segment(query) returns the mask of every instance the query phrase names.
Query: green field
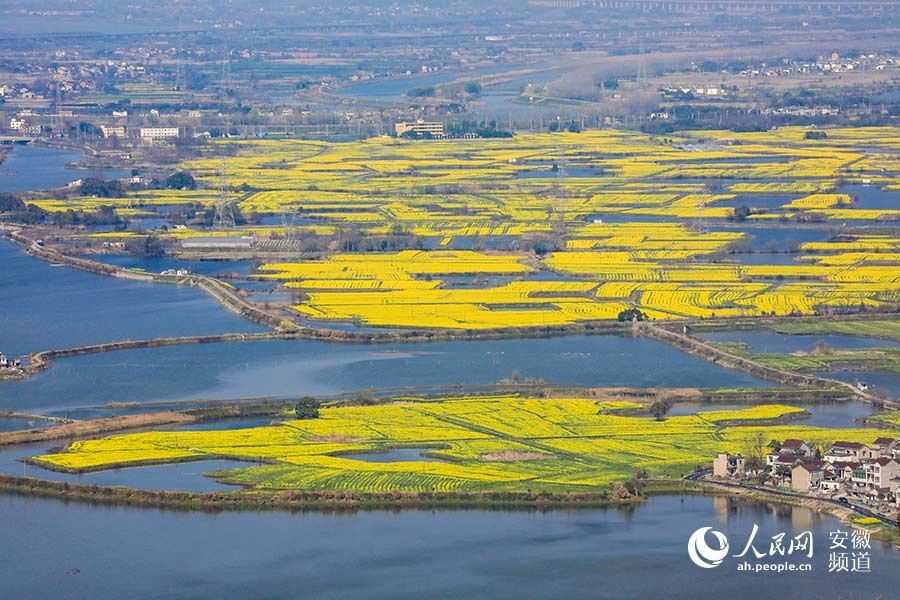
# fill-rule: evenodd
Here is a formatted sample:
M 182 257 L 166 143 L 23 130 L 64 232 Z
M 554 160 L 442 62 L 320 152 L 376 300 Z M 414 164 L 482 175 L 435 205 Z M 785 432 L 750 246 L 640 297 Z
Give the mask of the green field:
M 826 321 L 786 322 L 768 326 L 768 328 L 779 333 L 794 334 L 817 334 L 821 335 L 834 334 L 872 337 L 900 341 L 900 319 L 893 318 L 891 319 L 865 320 L 854 320 L 842 321 L 830 320 Z

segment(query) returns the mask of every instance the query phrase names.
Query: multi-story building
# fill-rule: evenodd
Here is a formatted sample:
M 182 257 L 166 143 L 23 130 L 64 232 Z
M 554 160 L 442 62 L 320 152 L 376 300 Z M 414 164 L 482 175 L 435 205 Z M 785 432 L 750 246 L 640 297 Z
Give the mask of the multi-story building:
M 793 468 L 791 472 L 791 487 L 796 491 L 804 492 L 819 489 L 822 482 L 825 476 L 828 463 L 819 460 L 809 459 L 798 462 Z
M 143 139 L 148 139 L 150 140 L 157 139 L 178 138 L 180 134 L 179 128 L 175 127 L 148 127 L 146 128 L 140 128 L 140 137 Z
M 732 455 L 724 453 L 719 453 L 713 462 L 713 474 L 715 477 L 728 478 L 743 478 L 745 474 L 745 460 L 740 454 Z
M 410 133 L 419 136 L 439 138 L 445 137 L 445 128 L 443 122 L 428 122 L 421 120 L 414 122 L 399 122 L 395 124 L 395 132 L 398 137 L 403 136 Z
M 824 454 L 823 459 L 828 462 L 841 462 L 856 461 L 860 459 L 866 445 L 856 442 L 851 442 L 839 441 L 834 443 L 830 449 Z
M 125 126 L 113 126 L 101 125 L 100 128 L 105 138 L 117 137 L 120 138 L 125 138 L 127 132 Z

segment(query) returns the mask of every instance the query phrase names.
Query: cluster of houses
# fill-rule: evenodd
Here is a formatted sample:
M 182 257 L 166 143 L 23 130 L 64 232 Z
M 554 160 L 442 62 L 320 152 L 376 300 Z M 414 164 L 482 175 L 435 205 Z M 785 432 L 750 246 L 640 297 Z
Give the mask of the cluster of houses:
M 799 492 L 860 498 L 879 503 L 895 503 L 900 507 L 900 441 L 893 438 L 880 437 L 870 445 L 857 442 L 837 441 L 826 451 L 818 456 L 813 446 L 805 441 L 794 439 L 785 440 L 776 451 L 765 456 L 765 464 L 754 470 L 741 455 L 720 454 L 713 460 L 713 476 L 721 478 L 742 479 L 767 475 L 767 483 L 775 487 L 788 487 Z

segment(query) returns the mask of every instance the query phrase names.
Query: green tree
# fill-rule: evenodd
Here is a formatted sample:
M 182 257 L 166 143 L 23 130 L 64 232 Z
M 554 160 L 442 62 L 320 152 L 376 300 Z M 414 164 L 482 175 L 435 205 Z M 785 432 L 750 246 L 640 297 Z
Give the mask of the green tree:
M 666 416 L 671 409 L 671 405 L 669 401 L 661 399 L 658 399 L 651 404 L 649 409 L 651 413 L 657 421 L 661 421 L 665 419 Z
M 168 177 L 165 183 L 166 187 L 170 189 L 187 189 L 192 190 L 196 188 L 196 182 L 192 175 L 184 171 L 179 171 Z
M 737 207 L 733 209 L 733 219 L 740 222 L 745 221 L 751 213 L 751 209 L 745 205 Z
M 300 398 L 295 407 L 294 411 L 296 419 L 314 419 L 319 417 L 320 402 L 314 398 L 309 396 Z
M 618 321 L 622 322 L 626 322 L 631 321 L 635 319 L 639 321 L 643 321 L 647 319 L 647 316 L 643 312 L 636 308 L 632 308 L 621 311 L 618 316 Z

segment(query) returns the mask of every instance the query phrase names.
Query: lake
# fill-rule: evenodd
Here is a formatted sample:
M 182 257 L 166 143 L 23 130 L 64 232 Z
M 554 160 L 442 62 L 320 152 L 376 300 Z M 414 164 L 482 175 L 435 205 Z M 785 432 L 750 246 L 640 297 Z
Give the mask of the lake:
M 77 169 L 66 165 L 84 159 L 80 152 L 46 147 L 26 145 L 15 145 L 0 166 L 0 192 L 20 192 L 62 187 L 72 181 L 86 177 L 119 178 L 126 177 L 129 172 L 121 170 Z
M 871 391 L 884 394 L 893 399 L 900 398 L 900 374 L 888 371 L 870 371 L 858 372 L 841 370 L 836 371 L 817 373 L 818 375 L 843 381 L 854 384 L 862 382 L 868 385 Z
M 896 598 L 900 554 L 875 541 L 871 546 L 871 573 L 827 574 L 829 532 L 843 527 L 833 518 L 820 516 L 806 509 L 708 497 L 655 496 L 635 508 L 540 511 L 378 511 L 338 514 L 273 512 L 205 513 L 94 506 L 46 499 L 0 496 L 0 514 L 4 515 L 4 542 L 0 547 L 0 578 L 5 596 L 19 599 L 57 597 L 125 598 L 291 597 L 312 598 L 587 598 L 644 598 L 757 600 L 768 597 L 797 598 Z M 707 570 L 693 566 L 687 555 L 687 540 L 698 527 L 712 527 L 728 536 L 735 555 L 741 551 L 754 524 L 759 524 L 759 542 L 784 531 L 789 537 L 810 530 L 814 541 L 813 572 L 747 574 L 735 571 L 738 559 L 729 557 L 722 566 Z
M 444 392 L 458 391 L 457 386 L 486 387 L 519 372 L 520 379 L 542 379 L 550 383 L 585 386 L 760 387 L 772 385 L 741 372 L 728 370 L 650 339 L 612 336 L 572 336 L 555 338 L 494 340 L 405 344 L 352 344 L 305 340 L 287 341 L 277 340 L 179 346 L 128 350 L 54 360 L 50 369 L 23 381 L 8 382 L 0 386 L 0 409 L 86 417 L 91 413 L 76 412 L 77 408 L 115 402 L 214 400 L 269 396 L 327 396 L 370 389 L 432 388 Z
M 31 444 L 3 448 L 0 452 L 0 472 L 17 476 L 24 475 L 41 479 L 90 485 L 121 486 L 151 490 L 170 490 L 204 492 L 239 488 L 223 484 L 202 474 L 216 470 L 252 466 L 256 463 L 231 460 L 215 459 L 113 469 L 79 474 L 60 472 L 43 469 L 35 465 L 22 463 L 23 459 L 51 452 L 56 448 L 67 445 L 65 440 L 51 443 Z
M 31 257 L 13 243 L 0 240 L 0 304 L 4 309 L 0 314 L 0 351 L 9 356 L 19 356 L 29 352 L 120 340 L 223 333 L 265 331 L 263 327 L 230 312 L 199 288 L 132 281 L 102 276 L 66 267 L 54 267 L 42 260 Z
M 900 344 L 889 340 L 858 336 L 836 335 L 794 335 L 765 331 L 753 331 L 751 332 L 716 332 L 700 334 L 696 336 L 709 342 L 720 343 L 738 343 L 747 344 L 753 353 L 784 353 L 807 352 L 812 351 L 817 343 L 821 342 L 836 350 L 847 350 L 873 348 L 889 348 L 896 347 Z
M 159 273 L 165 270 L 174 269 L 186 269 L 192 273 L 210 276 L 233 275 L 248 275 L 252 271 L 253 261 L 247 260 L 230 261 L 226 260 L 183 260 L 167 256 L 155 257 L 139 257 L 126 254 L 99 254 L 86 256 L 90 259 L 124 268 L 141 270 L 153 273 Z
M 842 402 L 785 402 L 793 406 L 801 408 L 809 412 L 809 416 L 790 422 L 798 426 L 810 426 L 837 429 L 856 429 L 866 427 L 856 422 L 858 418 L 868 417 L 877 411 L 871 404 L 861 401 L 846 401 Z M 692 415 L 703 411 L 736 410 L 746 409 L 751 405 L 738 403 L 688 403 L 675 404 L 667 415 L 672 416 L 679 416 Z

